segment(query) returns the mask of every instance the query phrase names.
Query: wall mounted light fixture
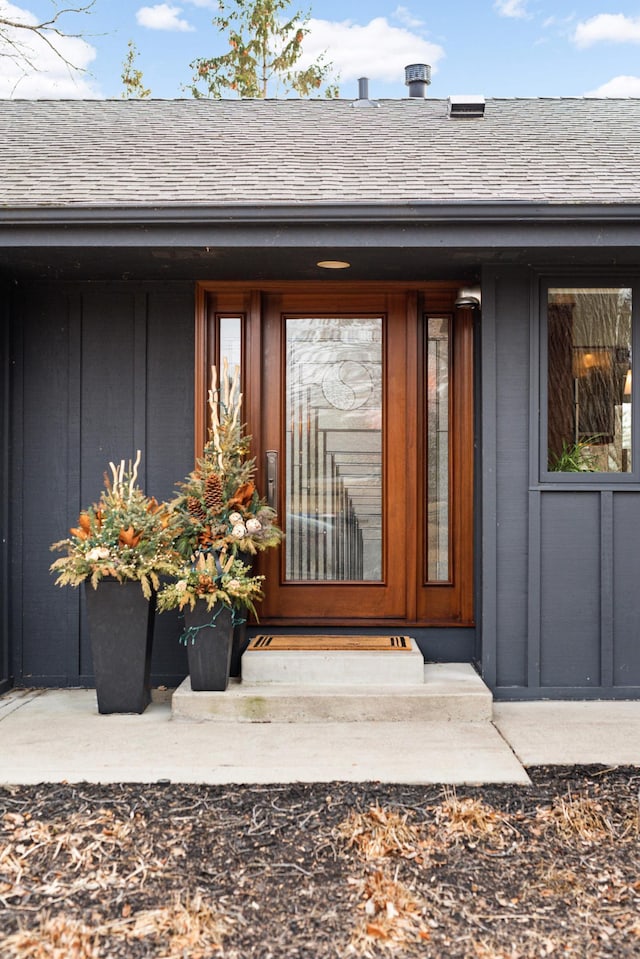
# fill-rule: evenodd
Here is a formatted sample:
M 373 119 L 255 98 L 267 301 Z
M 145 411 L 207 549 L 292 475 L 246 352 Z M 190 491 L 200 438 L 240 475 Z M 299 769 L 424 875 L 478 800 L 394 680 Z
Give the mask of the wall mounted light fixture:
M 479 309 L 481 306 L 481 300 L 482 296 L 480 285 L 472 287 L 461 287 L 458 292 L 455 302 L 456 308 L 466 307 Z

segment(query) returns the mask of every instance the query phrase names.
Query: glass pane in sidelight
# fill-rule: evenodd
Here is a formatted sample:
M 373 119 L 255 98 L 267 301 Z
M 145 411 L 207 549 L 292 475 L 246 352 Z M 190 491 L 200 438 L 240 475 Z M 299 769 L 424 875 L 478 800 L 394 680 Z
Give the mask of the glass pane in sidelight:
M 548 438 L 548 470 L 565 473 L 626 473 L 632 470 L 631 416 L 632 348 L 632 293 L 627 287 L 588 288 L 553 288 L 548 291 L 547 318 L 548 366 Z
M 286 580 L 291 581 L 380 581 L 382 577 L 382 360 L 383 320 L 378 317 L 298 317 L 286 319 L 286 513 L 285 530 Z
M 426 417 L 427 429 L 427 582 L 449 581 L 449 474 L 450 432 L 449 329 L 449 318 L 428 318 L 428 326 L 426 366 L 427 370 L 427 413 Z
M 241 363 L 242 318 L 238 316 L 220 316 L 218 320 L 219 326 L 219 361 L 221 385 L 225 358 L 228 365 L 228 378 L 231 383 L 237 367 L 240 375 Z

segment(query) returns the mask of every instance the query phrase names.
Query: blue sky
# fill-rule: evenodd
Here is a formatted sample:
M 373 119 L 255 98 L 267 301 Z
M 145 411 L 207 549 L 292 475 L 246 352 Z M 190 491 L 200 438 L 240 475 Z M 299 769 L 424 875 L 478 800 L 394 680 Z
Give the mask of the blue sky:
M 371 97 L 405 97 L 403 65 L 413 62 L 430 62 L 433 72 L 429 96 L 437 98 L 470 93 L 492 96 L 640 96 L 640 2 L 595 0 L 406 0 L 400 4 L 391 0 L 312 0 L 291 6 L 290 11 L 310 9 L 310 33 L 303 45 L 308 57 L 325 50 L 340 76 L 341 97 L 356 97 L 358 76 L 369 76 Z M 216 33 L 211 22 L 218 0 L 167 0 L 163 3 L 128 0 L 96 0 L 90 15 L 67 15 L 63 22 L 68 32 L 82 32 L 84 39 L 68 40 L 63 49 L 69 60 L 86 68 L 84 73 L 73 73 L 42 46 L 29 51 L 32 66 L 23 77 L 13 59 L 0 55 L 0 97 L 119 97 L 122 92 L 121 74 L 129 40 L 133 40 L 138 50 L 137 65 L 154 97 L 166 98 L 188 96 L 183 87 L 191 80 L 190 61 L 226 51 L 224 37 Z M 48 17 L 55 6 L 53 0 L 0 1 L 0 14 L 29 22 Z M 77 6 L 88 0 L 69 0 L 59 6 Z

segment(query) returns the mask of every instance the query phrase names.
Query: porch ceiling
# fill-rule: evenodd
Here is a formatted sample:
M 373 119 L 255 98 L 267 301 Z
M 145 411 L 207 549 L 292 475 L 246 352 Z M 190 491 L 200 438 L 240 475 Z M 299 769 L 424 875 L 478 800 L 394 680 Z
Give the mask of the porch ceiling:
M 194 247 L 116 248 L 63 248 L 59 247 L 23 248 L 0 251 L 0 270 L 8 276 L 18 279 L 169 280 L 208 280 L 349 279 L 418 279 L 436 274 L 438 278 L 475 277 L 478 271 L 478 258 L 463 251 L 436 252 L 427 256 L 423 250 L 386 250 L 294 247 L 273 249 Z M 316 264 L 320 259 L 346 259 L 352 268 L 341 271 L 321 269 Z
M 482 266 L 510 263 L 514 265 L 542 268 L 560 264 L 565 268 L 588 266 L 614 267 L 637 266 L 638 250 L 625 248 L 614 249 L 563 247 L 554 250 L 524 247 L 517 249 L 491 248 L 471 249 L 453 248 L 440 250 L 416 247 L 396 248 L 303 247 L 299 246 L 274 248 L 254 247 L 97 247 L 27 246 L 0 249 L 0 276 L 12 280 L 131 280 L 211 280 L 345 280 L 416 281 L 433 279 L 471 281 L 479 279 Z M 341 259 L 349 262 L 352 268 L 338 271 L 321 269 L 316 264 L 321 259 Z

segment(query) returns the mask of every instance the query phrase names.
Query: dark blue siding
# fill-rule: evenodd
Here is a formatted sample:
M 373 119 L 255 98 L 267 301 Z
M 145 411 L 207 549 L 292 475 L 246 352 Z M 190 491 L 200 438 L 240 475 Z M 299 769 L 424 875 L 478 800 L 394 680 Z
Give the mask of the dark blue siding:
M 638 607 L 640 588 L 640 492 L 623 495 L 615 494 L 613 512 L 613 584 L 612 599 L 614 647 L 612 668 L 614 686 L 621 687 L 640 684 L 640 612 Z
M 506 267 L 486 270 L 483 276 L 481 454 L 482 496 L 481 525 L 482 572 L 481 633 L 484 675 L 499 698 L 640 698 L 640 545 L 640 491 L 635 484 L 588 481 L 588 485 L 538 482 L 539 352 L 537 293 L 538 276 L 532 271 Z
M 54 557 L 48 545 L 65 536 L 81 508 L 97 499 L 109 461 L 130 460 L 139 447 L 143 453 L 140 483 L 159 499 L 171 497 L 175 484 L 193 467 L 193 283 L 146 287 L 90 284 L 67 288 L 36 287 L 17 297 L 12 312 L 17 333 L 14 354 L 23 381 L 13 404 L 11 500 L 13 573 L 10 593 L 15 677 L 23 683 L 72 685 L 90 682 L 92 669 L 84 621 L 82 590 L 57 589 L 48 568 Z M 184 651 L 177 642 L 180 628 L 175 614 L 158 617 L 153 666 L 155 682 L 171 683 L 186 673 Z
M 540 685 L 545 686 L 595 687 L 600 685 L 601 587 L 600 540 L 600 497 L 598 493 L 567 493 L 545 493 L 540 498 L 542 513 L 541 519 L 540 664 Z

